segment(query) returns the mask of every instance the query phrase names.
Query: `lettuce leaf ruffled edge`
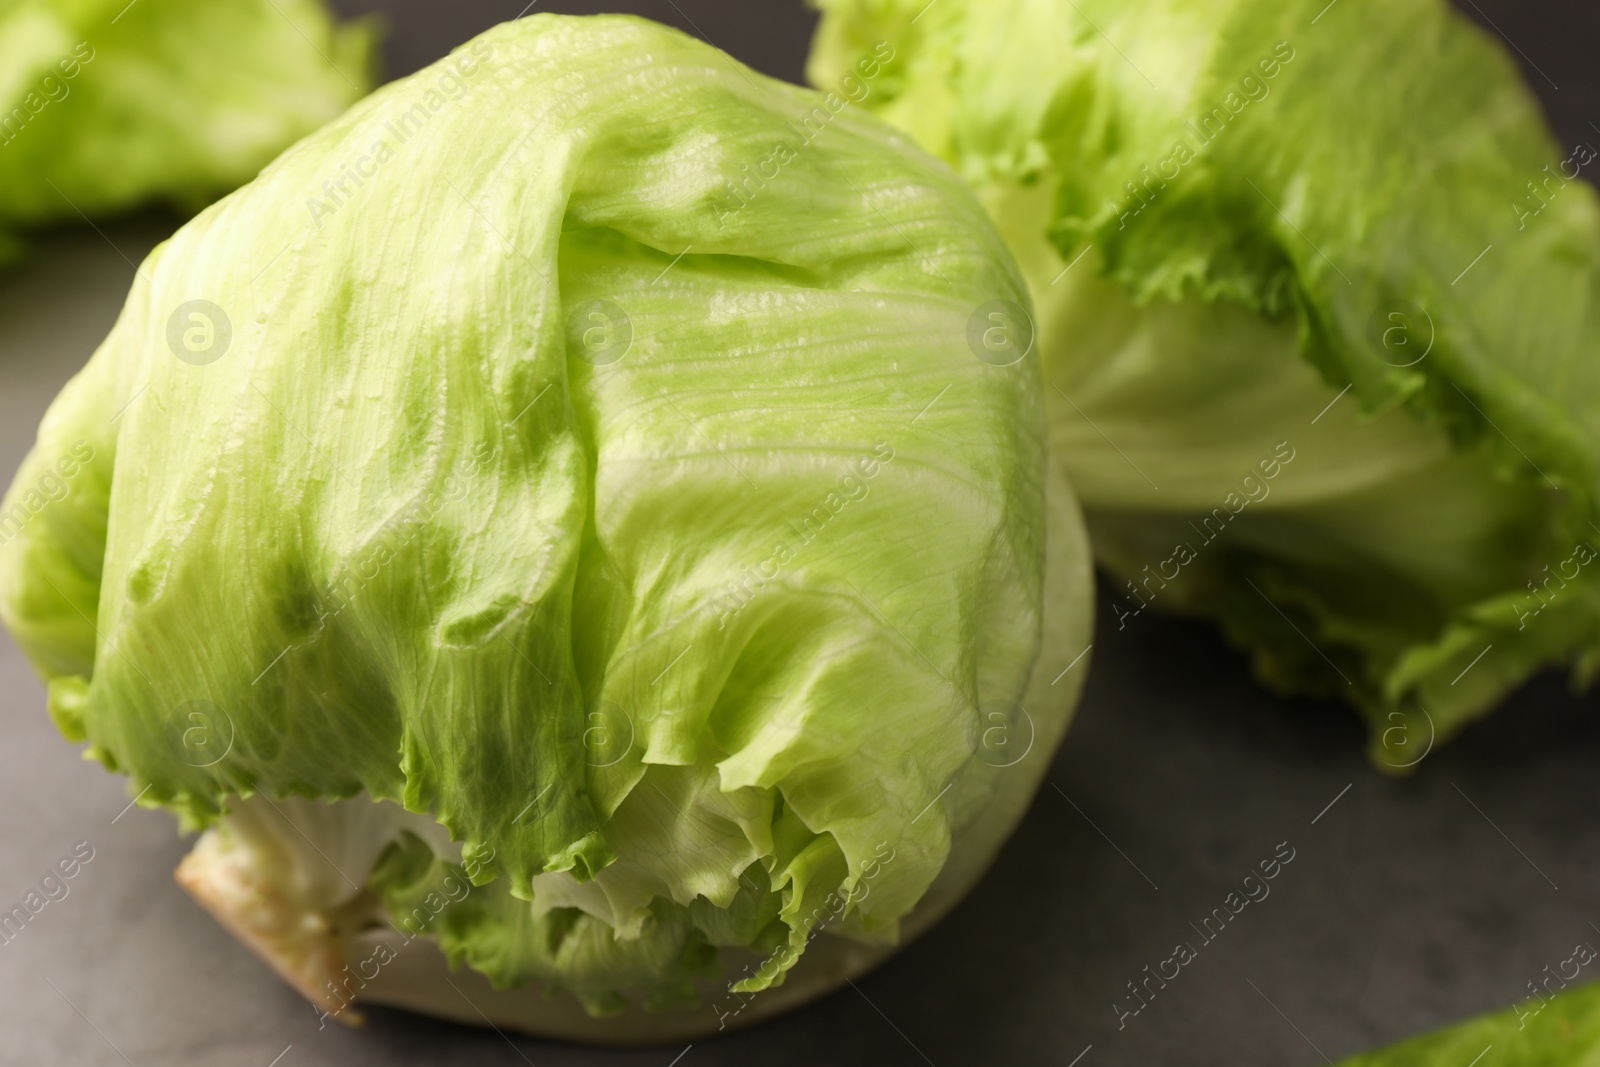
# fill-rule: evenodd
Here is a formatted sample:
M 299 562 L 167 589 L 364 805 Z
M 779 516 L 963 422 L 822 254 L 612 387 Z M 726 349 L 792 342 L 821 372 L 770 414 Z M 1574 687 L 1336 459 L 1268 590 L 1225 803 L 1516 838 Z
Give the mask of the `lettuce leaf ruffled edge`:
M 1327 383 L 1330 400 L 1346 385 L 1368 419 L 1397 411 L 1447 438 L 1456 450 L 1481 455 L 1485 469 L 1505 484 L 1553 485 L 1549 536 L 1557 561 L 1575 546 L 1599 544 L 1600 497 L 1592 436 L 1575 415 L 1495 363 L 1471 335 L 1442 328 L 1426 364 L 1398 368 L 1364 341 L 1362 300 L 1345 294 L 1335 267 L 1270 200 L 1251 204 L 1249 233 L 1237 239 L 1255 252 L 1241 261 L 1180 235 L 1181 256 L 1151 258 L 1161 218 L 1129 221 L 1094 196 L 1093 178 L 1053 187 L 1050 208 L 1028 240 L 1052 246 L 1051 277 L 1093 245 L 1101 274 L 1122 286 L 1134 302 L 1228 302 L 1275 321 L 1297 320 L 1299 354 Z M 1371 725 L 1369 752 L 1377 766 L 1399 772 L 1416 766 L 1415 756 L 1489 712 L 1506 692 L 1553 664 L 1570 667 L 1574 688 L 1587 688 L 1600 673 L 1600 577 L 1516 589 L 1460 606 L 1428 640 L 1416 642 L 1379 672 L 1364 671 L 1369 635 L 1363 620 L 1345 617 L 1266 552 L 1236 552 L 1176 608 L 1184 613 L 1217 617 L 1229 639 L 1252 655 L 1257 675 L 1275 691 L 1341 697 L 1355 704 Z M 874 106 L 963 173 L 992 207 L 1002 187 L 1033 189 L 1050 181 L 1053 139 L 1106 118 L 1106 107 L 1093 111 L 1092 70 L 1055 83 L 1009 84 L 993 72 L 1027 67 L 1019 62 L 988 62 L 963 96 L 969 17 L 1004 17 L 960 2 L 933 8 L 913 0 L 812 0 L 824 12 L 807 71 L 814 85 L 833 84 L 878 40 L 893 40 L 899 59 L 878 81 Z M 1435 31 L 1444 73 L 1473 72 L 1473 94 L 1495 97 L 1494 126 L 1515 146 L 1501 166 L 1538 176 L 1537 159 L 1560 160 L 1541 110 L 1508 56 L 1486 33 L 1441 4 L 1411 4 L 1395 19 L 1420 19 Z M 1540 220 L 1548 235 L 1520 253 L 1589 264 L 1589 293 L 1596 292 L 1597 198 L 1582 183 L 1553 204 L 1558 218 Z M 1409 280 L 1412 303 L 1454 302 L 1453 282 L 1418 263 Z M 1040 53 L 1061 44 L 1054 23 L 1032 43 L 1013 34 L 1004 48 Z M 1124 58 L 1112 56 L 1106 65 L 1138 95 L 1145 89 Z M 1126 561 L 1095 538 L 1102 564 L 1128 578 Z M 1373 275 L 1367 298 L 1391 297 L 1392 278 Z M 969 127 L 962 120 L 987 107 L 989 126 Z M 1248 581 L 1267 589 L 1273 603 L 1263 603 Z M 1041 18 L 1061 14 L 1053 3 L 1042 3 Z M 1349 673 L 1374 674 L 1353 687 Z M 1530 625 L 1527 607 L 1541 605 Z
M 470 879 L 474 859 L 427 817 L 359 797 L 330 803 L 289 797 L 277 802 L 260 795 L 240 801 L 198 840 L 175 874 L 180 885 L 271 969 L 331 1018 L 352 1025 L 363 1021 L 352 1002 L 406 1008 L 479 1026 L 483 1022 L 549 1037 L 619 1045 L 651 1044 L 742 1027 L 802 1005 L 878 965 L 947 914 L 982 877 L 1031 803 L 1074 714 L 1088 672 L 1093 624 L 1093 576 L 1083 519 L 1062 474 L 1053 465 L 1047 476 L 1044 642 L 1022 701 L 1031 727 L 1027 755 L 1005 766 L 974 759 L 949 792 L 954 832 L 949 858 L 938 877 L 892 939 L 855 940 L 826 930 L 811 933 L 809 946 L 782 983 L 753 995 L 732 992 L 733 984 L 760 956 L 735 948 L 722 959 L 723 977 L 698 981 L 701 1004 L 693 1011 L 683 1003 L 663 1011 L 613 1003 L 605 1016 L 593 1014 L 598 1005 L 534 986 L 501 989 L 470 967 L 470 953 L 442 951 L 435 937 L 412 937 L 357 871 L 378 871 L 386 863 L 412 863 L 409 875 L 419 874 L 414 845 L 423 843 L 443 865 L 459 864 Z M 390 886 L 406 880 L 392 870 L 379 873 Z M 396 859 L 409 835 L 414 860 Z M 393 903 L 422 896 L 390 896 Z

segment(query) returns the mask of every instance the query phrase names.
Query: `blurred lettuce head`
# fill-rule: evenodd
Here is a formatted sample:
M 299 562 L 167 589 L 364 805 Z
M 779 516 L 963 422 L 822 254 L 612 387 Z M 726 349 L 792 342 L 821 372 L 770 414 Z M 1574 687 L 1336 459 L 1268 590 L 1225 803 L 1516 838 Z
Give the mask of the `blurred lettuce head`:
M 139 795 L 205 832 L 178 876 L 216 915 L 332 1016 L 357 998 L 599 1041 L 662 1038 L 744 1023 L 845 981 L 939 916 L 974 883 L 1023 812 L 1076 703 L 1089 624 L 1089 555 L 1073 499 L 1046 459 L 1044 411 L 1023 283 L 998 233 L 957 177 L 869 115 L 757 74 L 694 39 L 634 18 L 536 16 L 503 26 L 352 108 L 151 253 L 112 334 L 52 407 L 0 513 L 0 612 L 47 679 L 54 721 Z
M 0 262 L 20 253 L 19 230 L 121 211 L 162 200 L 191 211 L 246 182 L 285 147 L 332 118 L 371 89 L 375 32 L 367 21 L 337 26 L 320 0 L 13 0 L 0 8 Z
M 809 68 L 817 86 L 835 86 L 873 63 L 884 41 L 896 54 L 864 103 L 962 172 L 1006 235 L 1036 302 L 1053 449 L 1084 505 L 1097 557 L 1116 578 L 1121 628 L 1152 607 L 1217 617 L 1275 688 L 1347 698 L 1367 713 L 1377 762 L 1404 769 L 1545 665 L 1568 664 L 1585 683 L 1600 663 L 1600 359 L 1600 209 L 1580 173 L 1597 158 L 1592 146 L 1558 147 L 1509 54 L 1442 0 L 1330 5 L 1319 0 L 817 0 L 824 14 Z

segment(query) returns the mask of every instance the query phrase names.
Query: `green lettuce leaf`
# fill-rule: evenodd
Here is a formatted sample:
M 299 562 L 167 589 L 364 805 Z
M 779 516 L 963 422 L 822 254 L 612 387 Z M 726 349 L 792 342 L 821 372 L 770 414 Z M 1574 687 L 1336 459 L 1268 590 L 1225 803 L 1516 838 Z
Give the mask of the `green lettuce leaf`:
M 1600 647 L 1596 509 L 1600 424 L 1600 209 L 1580 173 L 1598 159 L 1593 146 L 1558 147 L 1508 55 L 1441 0 L 1362 5 L 1243 0 L 818 0 L 824 14 L 810 68 L 818 86 L 841 86 L 956 167 L 977 189 L 1014 249 L 1035 298 L 1055 450 L 1086 507 L 1098 558 L 1116 577 L 1124 626 L 1148 606 L 1216 616 L 1277 688 L 1342 695 L 1369 715 L 1376 759 L 1398 768 L 1495 704 L 1506 691 L 1549 663 L 1571 663 L 1586 682 Z M 863 76 L 892 53 L 886 72 L 865 86 Z
M 969 886 L 1019 816 L 1076 699 L 1090 596 L 1076 510 L 1064 488 L 1052 491 L 1054 686 L 1027 689 L 1039 672 L 1046 558 L 1046 439 L 1037 356 L 1010 334 L 1029 297 L 1000 236 L 960 180 L 877 121 L 751 72 L 693 39 L 636 19 L 535 16 L 495 29 L 428 70 L 381 90 L 293 149 L 149 256 L 115 330 L 55 404 L 0 513 L 0 614 L 50 683 L 50 711 L 65 734 L 189 827 L 208 826 L 247 797 L 389 800 L 446 826 L 459 854 L 397 842 L 369 883 L 399 913 L 464 855 L 484 893 L 462 903 L 434 934 L 446 954 L 506 986 L 532 982 L 575 994 L 592 1010 L 680 1004 L 718 947 L 770 952 L 737 981 L 740 994 L 779 984 L 819 929 L 889 943 L 943 872 Z M 271 851 L 220 843 L 211 868 L 270 883 Z
M 1338 1067 L 1445 1067 L 1482 1062 L 1500 1067 L 1589 1067 L 1600 1060 L 1600 984 L 1591 983 L 1552 994 L 1546 993 L 1508 1009 L 1406 1041 L 1386 1049 L 1341 1060 Z
M 714 948 L 690 921 L 690 909 L 667 899 L 655 899 L 646 907 L 651 937 L 617 938 L 611 926 L 575 907 L 534 908 L 512 896 L 504 880 L 470 891 L 455 888 L 471 884 L 464 867 L 442 859 L 421 839 L 408 833 L 382 856 L 369 877 L 397 925 L 408 933 L 433 935 L 454 967 L 466 963 L 504 987 L 537 980 L 550 990 L 572 992 L 593 1015 L 612 1014 L 628 1006 L 627 990 L 653 1010 L 696 1005 L 701 995 L 696 981 L 720 974 Z M 432 902 L 446 901 L 435 913 Z
M 135 0 L 16 0 L 0 10 L 0 260 L 20 251 L 20 231 L 44 224 L 112 213 L 159 199 L 192 211 L 249 180 L 282 149 L 332 118 L 371 88 L 375 32 L 368 22 L 337 27 L 319 0 Z

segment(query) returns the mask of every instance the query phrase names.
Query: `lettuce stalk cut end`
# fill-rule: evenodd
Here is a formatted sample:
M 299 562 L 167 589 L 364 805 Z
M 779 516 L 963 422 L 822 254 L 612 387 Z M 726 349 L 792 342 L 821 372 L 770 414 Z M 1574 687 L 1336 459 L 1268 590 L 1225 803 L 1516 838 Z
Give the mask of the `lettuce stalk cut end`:
M 1370 11 L 1258 0 L 948 0 L 930 8 L 913 0 L 818 0 L 823 16 L 809 70 L 815 85 L 857 84 L 888 40 L 896 55 L 863 102 L 963 173 L 1006 235 L 1035 297 L 1055 452 L 1084 503 L 1098 559 L 1112 573 L 1121 626 L 1154 609 L 1217 617 L 1276 689 L 1339 696 L 1365 711 L 1377 764 L 1402 771 L 1543 666 L 1566 663 L 1586 685 L 1600 662 L 1599 363 L 1593 358 L 1600 319 L 1600 201 L 1577 173 L 1596 156 L 1591 147 L 1559 148 L 1508 55 L 1441 0 L 1400 0 Z
M 49 683 L 50 713 L 64 734 L 203 839 L 179 880 L 308 996 L 348 1002 L 344 967 L 383 970 L 354 939 L 415 935 L 510 998 L 507 1018 L 602 1039 L 613 1030 L 570 1020 L 653 1012 L 715 1030 L 705 997 L 768 997 L 821 939 L 877 946 L 839 956 L 863 967 L 974 880 L 1014 824 L 1070 714 L 1083 671 L 1060 673 L 1086 646 L 1091 583 L 1075 502 L 1048 460 L 1038 355 L 1026 338 L 1029 297 L 1003 241 L 961 180 L 874 118 L 748 71 L 703 43 L 635 18 L 535 16 L 494 29 L 439 63 L 358 103 L 151 253 L 111 336 L 57 400 L 0 511 L 0 615 Z M 437 980 L 426 995 L 401 982 L 391 998 L 448 1012 Z M 818 964 L 815 989 L 849 968 Z M 1029 690 L 1046 662 L 1059 686 Z M 297 839 L 321 839 L 325 870 Z M 408 946 L 394 975 L 429 955 Z

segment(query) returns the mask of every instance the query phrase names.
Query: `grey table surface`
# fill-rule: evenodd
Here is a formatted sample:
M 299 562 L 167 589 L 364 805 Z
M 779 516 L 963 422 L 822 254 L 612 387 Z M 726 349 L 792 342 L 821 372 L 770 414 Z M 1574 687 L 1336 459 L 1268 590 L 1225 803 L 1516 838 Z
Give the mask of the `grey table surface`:
M 122 781 L 81 760 L 45 717 L 43 690 L 10 640 L 0 636 L 0 902 L 19 901 L 58 858 L 87 841 L 95 855 L 60 899 L 0 951 L 0 1063 L 96 1065 L 571 1065 L 863 1064 L 1312 1065 L 1515 1001 L 1538 974 L 1600 931 L 1600 717 L 1556 678 L 1538 680 L 1403 781 L 1376 775 L 1364 760 L 1360 728 L 1342 708 L 1270 698 L 1252 683 L 1243 661 L 1206 626 L 1146 617 L 1119 634 L 1106 613 L 1081 713 L 1034 807 L 988 877 L 948 920 L 869 977 L 790 1017 L 686 1049 L 586 1050 L 376 1010 L 366 1030 L 321 1029 L 313 1012 L 184 896 L 170 876 L 186 847 L 167 815 L 129 807 Z M 49 400 L 110 328 L 140 257 L 176 223 L 150 216 L 50 235 L 30 261 L 0 279 L 0 475 L 15 469 Z M 1462 0 L 1463 9 L 1509 38 L 1568 144 L 1600 135 L 1600 66 L 1593 63 L 1600 13 L 1592 4 Z M 790 0 L 663 0 L 637 3 L 541 3 L 538 10 L 632 10 L 698 33 L 772 75 L 799 79 L 812 16 Z M 518 3 L 341 0 L 342 10 L 388 12 L 390 72 L 404 74 L 523 7 Z M 1113 1002 L 1284 841 L 1296 852 L 1265 900 L 1250 906 L 1168 988 L 1120 1029 Z

